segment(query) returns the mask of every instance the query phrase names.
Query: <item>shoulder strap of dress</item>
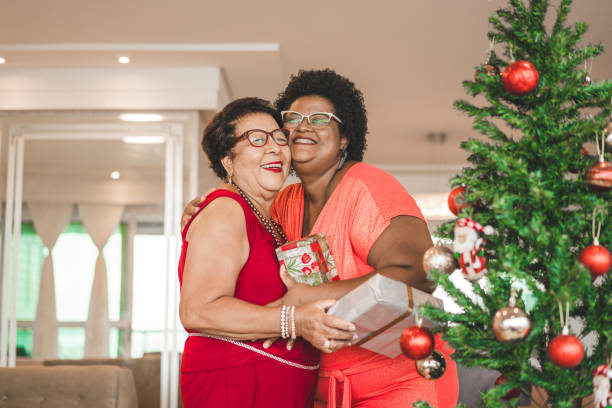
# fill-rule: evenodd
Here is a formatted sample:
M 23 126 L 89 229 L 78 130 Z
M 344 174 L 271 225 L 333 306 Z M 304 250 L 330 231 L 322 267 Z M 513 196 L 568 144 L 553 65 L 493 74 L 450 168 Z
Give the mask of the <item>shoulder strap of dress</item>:
M 197 211 L 192 216 L 186 224 L 182 232 L 182 239 L 185 243 L 187 232 L 192 222 L 199 213 L 212 201 L 220 197 L 226 197 L 234 199 L 242 208 L 245 215 L 247 233 L 249 242 L 251 245 L 253 234 L 253 229 L 254 221 L 258 222 L 258 220 L 253 220 L 254 214 L 244 199 L 239 194 L 223 189 L 216 189 L 207 195 L 204 201 L 200 205 Z

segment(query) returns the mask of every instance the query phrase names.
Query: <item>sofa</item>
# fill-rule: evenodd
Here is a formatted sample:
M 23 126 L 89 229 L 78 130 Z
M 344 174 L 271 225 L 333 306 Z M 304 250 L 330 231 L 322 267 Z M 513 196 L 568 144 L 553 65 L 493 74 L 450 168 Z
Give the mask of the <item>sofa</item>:
M 88 366 L 61 366 L 49 367 L 33 365 L 26 365 L 13 368 L 0 368 L 0 408 L 53 408 L 76 407 L 101 408 L 138 408 L 138 403 L 134 381 L 131 370 L 117 366 L 106 365 Z
M 90 358 L 74 360 L 60 359 L 44 360 L 43 365 L 47 367 L 72 366 L 89 366 L 110 365 L 119 367 L 129 369 L 133 375 L 139 408 L 159 408 L 160 404 L 160 356 L 158 354 L 141 358 Z

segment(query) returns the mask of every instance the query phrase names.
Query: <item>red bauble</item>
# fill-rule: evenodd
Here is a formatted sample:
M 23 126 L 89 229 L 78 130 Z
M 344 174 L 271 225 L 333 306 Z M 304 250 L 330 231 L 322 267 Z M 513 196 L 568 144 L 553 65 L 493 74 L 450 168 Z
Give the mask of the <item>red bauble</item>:
M 608 162 L 604 161 L 600 161 L 589 169 L 586 175 L 586 183 L 596 188 L 603 189 L 610 189 L 612 186 L 612 164 Z
M 450 193 L 447 201 L 449 210 L 456 216 L 457 216 L 460 210 L 469 206 L 470 205 L 465 199 L 464 193 L 467 187 L 460 186 L 453 189 Z
M 506 394 L 502 397 L 502 399 L 508 401 L 515 398 L 519 397 L 521 391 L 517 388 L 513 388 L 509 390 L 508 390 Z M 504 375 L 500 375 L 495 381 L 494 384 L 495 386 L 506 383 L 507 381 L 506 377 Z
M 416 360 L 421 360 L 433 353 L 435 342 L 432 333 L 426 328 L 418 326 L 412 326 L 404 330 L 400 338 L 400 345 L 403 352 L 409 358 Z
M 539 75 L 537 70 L 534 65 L 527 61 L 517 61 L 508 66 L 502 74 L 503 83 L 506 91 L 514 95 L 524 95 L 533 91 L 537 86 L 539 79 Z
M 553 339 L 548 346 L 548 355 L 552 362 L 563 368 L 569 368 L 577 366 L 582 360 L 584 353 L 584 348 L 579 339 L 572 335 L 561 334 Z
M 579 256 L 579 261 L 588 268 L 593 278 L 594 279 L 607 273 L 612 263 L 612 257 L 609 251 L 603 246 L 594 244 L 588 246 L 582 250 Z

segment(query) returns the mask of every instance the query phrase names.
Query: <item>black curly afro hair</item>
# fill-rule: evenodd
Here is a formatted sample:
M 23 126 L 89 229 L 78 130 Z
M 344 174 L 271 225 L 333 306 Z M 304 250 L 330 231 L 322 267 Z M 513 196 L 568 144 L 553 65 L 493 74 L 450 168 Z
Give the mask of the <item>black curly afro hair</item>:
M 229 154 L 231 158 L 233 148 L 237 142 L 237 135 L 234 135 L 236 122 L 241 118 L 250 114 L 261 113 L 268 114 L 274 118 L 280 127 L 281 123 L 280 113 L 271 106 L 270 102 L 259 98 L 251 97 L 246 97 L 235 100 L 227 105 L 212 118 L 203 133 L 202 148 L 208 157 L 210 162 L 210 166 L 218 177 L 225 180 L 227 176 L 227 172 L 223 166 L 221 160 Z
M 367 122 L 367 114 L 362 92 L 356 88 L 353 82 L 330 69 L 322 70 L 300 70 L 297 75 L 292 75 L 284 92 L 280 93 L 274 103 L 278 111 L 288 110 L 292 103 L 297 99 L 304 96 L 317 95 L 324 97 L 332 103 L 335 109 L 335 114 L 344 122 L 340 126 L 340 130 L 345 134 L 349 141 L 349 145 L 347 149 L 347 160 L 362 161 L 366 146 Z

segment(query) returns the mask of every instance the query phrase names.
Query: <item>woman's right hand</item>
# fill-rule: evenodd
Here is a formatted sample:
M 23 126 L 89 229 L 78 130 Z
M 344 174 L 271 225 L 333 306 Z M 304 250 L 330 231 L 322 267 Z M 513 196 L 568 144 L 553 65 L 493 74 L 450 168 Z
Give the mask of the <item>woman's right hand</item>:
M 321 300 L 304 305 L 296 308 L 295 313 L 296 335 L 302 337 L 309 342 L 315 347 L 323 352 L 330 353 L 338 350 L 345 346 L 350 345 L 357 338 L 355 326 L 351 323 L 342 319 L 327 314 L 324 312 L 336 302 L 332 299 L 330 300 Z
M 210 193 L 216 190 L 215 188 L 209 190 L 202 196 L 196 197 L 189 202 L 184 209 L 183 213 L 181 217 L 181 232 L 187 223 L 193 216 L 198 210 L 200 205 L 206 198 Z

